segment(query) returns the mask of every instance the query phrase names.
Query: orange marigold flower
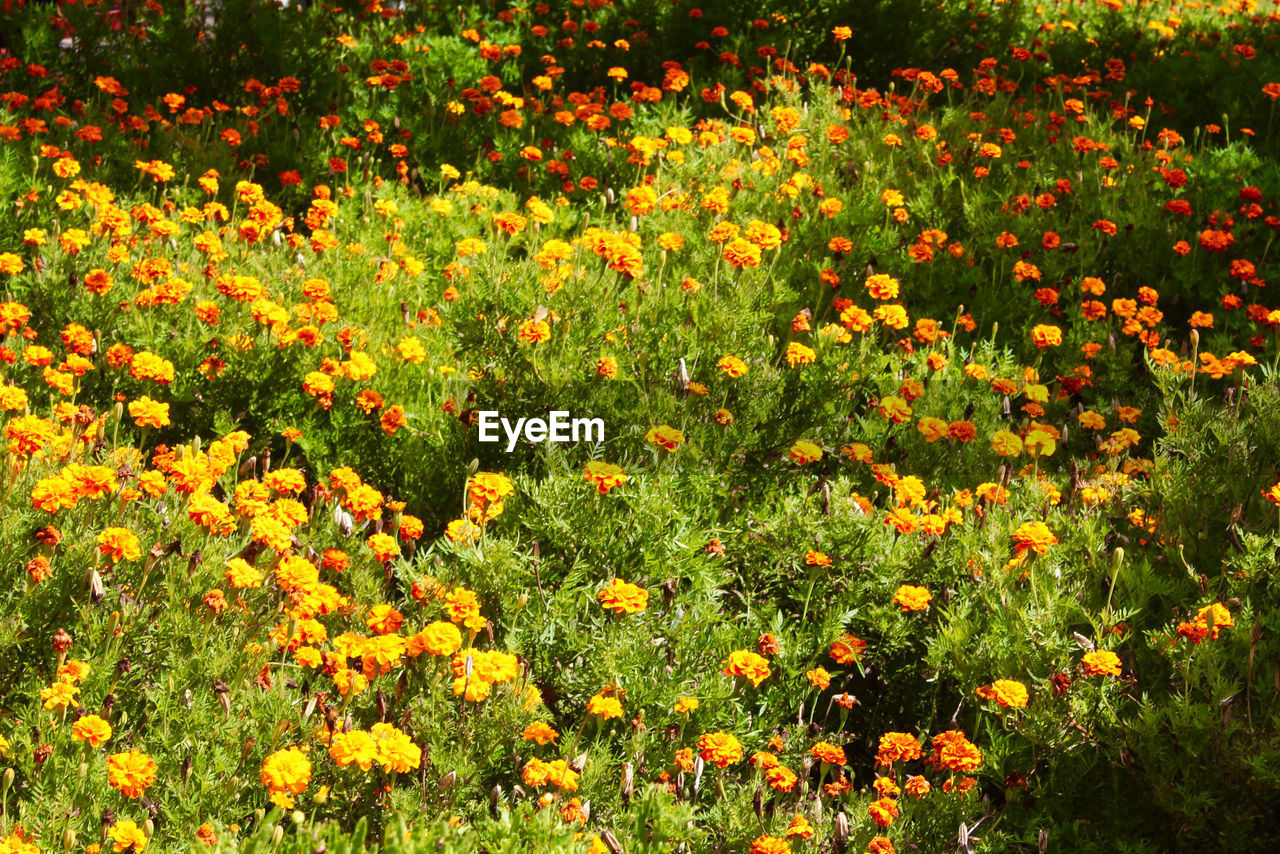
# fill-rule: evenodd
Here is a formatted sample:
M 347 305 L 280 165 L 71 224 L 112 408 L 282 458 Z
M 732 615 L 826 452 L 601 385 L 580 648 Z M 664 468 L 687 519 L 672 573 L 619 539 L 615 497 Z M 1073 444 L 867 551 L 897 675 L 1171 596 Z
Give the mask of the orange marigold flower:
M 1038 520 L 1021 525 L 1012 535 L 1015 545 L 1015 551 L 1020 554 L 1030 549 L 1038 554 L 1045 554 L 1051 546 L 1058 544 L 1059 540 L 1043 522 Z
M 819 761 L 839 766 L 844 765 L 847 761 L 845 753 L 842 747 L 824 741 L 820 741 L 811 748 L 810 753 L 813 757 Z
M 788 854 L 791 850 L 790 844 L 786 840 L 766 835 L 762 835 L 753 841 L 749 850 L 749 854 Z
M 730 655 L 722 672 L 726 675 L 732 677 L 742 676 L 752 683 L 753 687 L 757 687 L 772 674 L 767 659 L 755 652 L 746 649 L 733 651 Z
M 981 766 L 983 759 L 981 751 L 966 738 L 962 731 L 952 730 L 934 736 L 931 742 L 934 751 L 929 760 L 933 766 L 953 771 L 972 771 Z
M 861 660 L 866 646 L 866 641 L 847 633 L 831 643 L 830 654 L 833 660 L 838 664 L 844 665 Z
M 157 766 L 152 758 L 134 749 L 126 753 L 112 754 L 107 760 L 108 782 L 110 786 L 119 790 L 125 797 L 134 798 L 140 797 L 145 789 L 156 781 Z
M 831 674 L 823 668 L 818 667 L 806 672 L 806 677 L 810 683 L 812 685 L 820 690 L 824 690 L 830 686 L 831 682 Z
M 527 726 L 521 735 L 524 740 L 534 742 L 540 746 L 544 746 L 549 743 L 554 743 L 558 738 L 560 733 L 544 722 L 538 721 Z
M 122 560 L 131 561 L 136 560 L 141 556 L 139 541 L 137 537 L 127 529 L 119 527 L 111 527 L 103 531 L 97 538 L 99 551 L 104 555 L 110 557 L 113 564 Z
M 897 732 L 889 732 L 881 736 L 878 746 L 877 761 L 877 766 L 890 766 L 899 761 L 909 761 L 921 758 L 922 754 L 922 747 L 918 739 L 913 734 Z
M 80 741 L 86 741 L 95 748 L 111 738 L 113 730 L 108 722 L 96 714 L 90 714 L 81 716 L 74 724 L 72 730 L 72 739 Z
M 880 827 L 887 827 L 900 813 L 896 802 L 889 798 L 881 798 L 868 805 L 869 813 L 876 825 Z
M 741 744 L 736 737 L 723 731 L 711 733 L 707 733 L 700 736 L 697 743 L 700 754 L 704 761 L 711 762 L 718 767 L 724 768 L 743 759 L 743 752 Z
M 1062 332 L 1060 328 L 1056 326 L 1043 324 L 1038 324 L 1032 328 L 1031 333 L 1033 343 L 1040 349 L 1045 349 L 1049 347 L 1062 345 Z

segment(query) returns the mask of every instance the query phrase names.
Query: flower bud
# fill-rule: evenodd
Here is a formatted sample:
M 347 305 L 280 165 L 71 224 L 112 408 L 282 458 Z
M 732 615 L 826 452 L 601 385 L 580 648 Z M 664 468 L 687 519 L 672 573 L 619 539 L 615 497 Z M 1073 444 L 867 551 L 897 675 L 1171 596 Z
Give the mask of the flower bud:
M 835 829 L 833 837 L 833 851 L 836 854 L 842 854 L 846 849 L 850 832 L 848 820 L 844 812 L 837 813 L 835 821 Z

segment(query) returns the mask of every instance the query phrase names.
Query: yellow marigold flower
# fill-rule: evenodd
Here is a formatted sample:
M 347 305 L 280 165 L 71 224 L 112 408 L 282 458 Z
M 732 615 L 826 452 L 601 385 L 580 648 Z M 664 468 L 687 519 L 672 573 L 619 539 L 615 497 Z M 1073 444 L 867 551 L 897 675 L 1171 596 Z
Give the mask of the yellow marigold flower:
M 599 716 L 603 721 L 621 717 L 623 710 L 621 702 L 615 697 L 596 694 L 589 699 L 587 706 L 587 714 Z
M 137 560 L 141 554 L 138 538 L 126 528 L 112 527 L 103 531 L 97 538 L 99 551 L 104 555 L 110 557 L 113 564 L 123 560 L 130 561 Z
M 227 562 L 227 569 L 224 573 L 228 583 L 235 588 L 255 588 L 262 585 L 262 574 L 241 558 L 235 557 Z
M 421 764 L 421 748 L 412 742 L 408 735 L 390 724 L 378 723 L 371 728 L 371 736 L 377 747 L 376 761 L 388 772 L 401 773 L 419 768 Z
M 1106 675 L 1121 676 L 1121 663 L 1119 657 L 1113 652 L 1105 650 L 1088 652 L 1084 654 L 1081 661 L 1083 672 L 1087 675 Z
M 896 604 L 900 605 L 903 611 L 922 611 L 927 609 L 932 597 L 930 592 L 923 587 L 908 585 L 901 585 L 892 599 Z
M 790 458 L 798 464 L 803 465 L 820 460 L 823 456 L 823 452 L 820 446 L 808 440 L 798 440 L 792 447 L 790 451 Z
M 615 577 L 598 595 L 599 600 L 604 607 L 610 609 L 619 614 L 628 613 L 638 613 L 646 610 L 649 593 L 644 589 Z
M 69 706 L 79 706 L 74 696 L 79 692 L 79 688 L 71 683 L 61 680 L 42 690 L 40 696 L 45 709 L 65 708 Z
M 666 425 L 661 425 L 648 431 L 645 437 L 647 443 L 671 452 L 677 450 L 679 446 L 685 442 L 685 436 L 681 431 Z
M 991 447 L 999 456 L 1017 456 L 1022 450 L 1022 440 L 1015 434 L 1006 430 L 1000 430 L 993 434 Z
M 1025 708 L 1028 702 L 1028 693 L 1024 684 L 1015 680 L 1000 679 L 993 681 L 990 685 L 978 687 L 975 691 L 979 697 L 996 702 L 1001 706 L 1007 708 Z
M 273 792 L 282 792 L 296 795 L 304 791 L 311 780 L 312 768 L 311 763 L 303 751 L 296 747 L 292 747 L 277 751 L 264 759 L 260 772 L 260 779 L 263 785 Z
M 82 741 L 87 741 L 94 748 L 111 738 L 113 730 L 109 723 L 98 715 L 91 714 L 80 717 L 72 727 L 72 739 Z
M 416 655 L 424 652 L 433 656 L 452 655 L 461 648 L 462 640 L 460 630 L 451 622 L 435 621 L 425 627 L 408 641 L 408 651 L 410 655 Z
M 730 654 L 727 662 L 722 672 L 726 675 L 732 677 L 742 676 L 757 687 L 772 674 L 767 659 L 755 652 L 743 649 L 734 651 Z
M 792 342 L 788 344 L 786 351 L 786 359 L 790 367 L 804 366 L 812 364 L 816 361 L 816 352 L 811 348 L 798 342 Z
M 109 839 L 114 843 L 112 851 L 117 853 L 129 850 L 137 854 L 141 854 L 146 848 L 149 840 L 141 828 L 133 820 L 123 820 L 115 823 L 107 833 Z
M 598 461 L 587 462 L 584 472 L 584 479 L 596 486 L 598 493 L 604 495 L 614 488 L 626 482 L 628 478 L 621 467 L 614 464 Z

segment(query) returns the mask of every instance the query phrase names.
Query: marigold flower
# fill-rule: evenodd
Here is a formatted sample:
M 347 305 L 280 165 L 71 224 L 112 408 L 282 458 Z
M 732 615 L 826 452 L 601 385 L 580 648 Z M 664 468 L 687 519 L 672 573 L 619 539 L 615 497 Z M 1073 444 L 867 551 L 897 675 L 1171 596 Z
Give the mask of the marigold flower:
M 762 835 L 753 841 L 749 850 L 749 854 L 788 854 L 791 850 L 790 844 L 786 840 L 766 835 Z
M 372 725 L 370 734 L 377 747 L 376 761 L 389 773 L 403 773 L 419 768 L 421 764 L 421 748 L 413 742 L 407 734 L 386 722 Z
M 794 341 L 788 344 L 785 355 L 788 365 L 793 368 L 813 364 L 816 360 L 816 353 L 812 348 Z
M 612 610 L 617 614 L 642 612 L 646 608 L 649 595 L 645 589 L 616 578 L 606 585 L 598 595 L 599 600 L 604 607 Z
M 722 672 L 726 675 L 732 677 L 742 676 L 752 683 L 753 687 L 757 687 L 772 674 L 767 659 L 755 652 L 743 649 L 730 653 L 728 660 Z
M 379 562 L 386 563 L 400 553 L 400 548 L 391 535 L 386 533 L 372 534 L 367 541 L 367 545 Z
M 1008 430 L 1000 430 L 993 433 L 991 449 L 1001 456 L 1017 456 L 1022 450 L 1023 444 L 1021 438 Z
M 923 750 L 919 740 L 908 732 L 886 732 L 879 741 L 879 747 L 876 754 L 876 766 L 891 767 L 897 762 L 910 762 L 923 756 Z
M 1082 656 L 1081 664 L 1083 671 L 1086 675 L 1104 675 L 1121 676 L 1121 663 L 1119 657 L 1114 652 L 1106 650 L 1095 651 L 1087 652 Z
M 114 843 L 112 851 L 118 854 L 127 850 L 140 854 L 146 849 L 149 840 L 143 830 L 133 820 L 123 820 L 115 823 L 107 832 L 108 838 Z
M 721 731 L 700 735 L 697 744 L 700 754 L 704 761 L 711 762 L 720 768 L 724 768 L 743 759 L 743 752 L 741 744 L 734 735 Z
M 820 460 L 823 456 L 823 452 L 820 446 L 808 440 L 798 440 L 792 447 L 790 451 L 790 458 L 798 464 L 803 465 Z
M 296 795 L 304 791 L 311 780 L 312 768 L 311 763 L 303 751 L 296 747 L 292 747 L 277 751 L 264 759 L 260 771 L 260 780 L 269 791 Z
M 212 825 L 208 823 L 202 823 L 197 830 L 195 836 L 197 840 L 207 847 L 211 847 L 217 844 L 218 838 Z
M 846 755 L 842 747 L 823 741 L 819 741 L 810 749 L 810 753 L 816 760 L 838 766 L 843 766 L 847 761 Z
M 926 778 L 920 775 L 914 775 L 907 778 L 904 788 L 905 793 L 917 799 L 922 798 L 929 793 L 932 787 Z
M 926 610 L 932 597 L 930 592 L 926 588 L 910 585 L 901 585 L 892 599 L 896 604 L 900 605 L 903 611 L 921 611 Z
M 1033 342 L 1039 349 L 1045 349 L 1049 347 L 1062 345 L 1062 336 L 1061 329 L 1056 326 L 1041 324 L 1032 327 L 1031 334 Z
M 366 732 L 354 729 L 347 732 L 335 732 L 332 737 L 329 750 L 330 755 L 341 768 L 354 763 L 363 771 L 369 771 L 377 755 L 377 746 L 371 736 Z
M 69 681 L 59 680 L 41 691 L 40 698 L 43 702 L 43 708 L 47 710 L 56 709 L 64 709 L 68 707 L 74 707 L 79 705 L 75 698 L 80 689 Z
M 125 797 L 134 798 L 140 797 L 145 789 L 155 782 L 157 774 L 157 766 L 152 758 L 134 749 L 126 753 L 119 753 L 109 756 L 107 760 L 108 782 L 110 786 L 119 790 Z
M 842 665 L 860 661 L 867 642 L 847 633 L 831 643 L 830 655 L 835 662 Z
M 621 467 L 614 464 L 598 461 L 590 461 L 584 469 L 584 479 L 596 486 L 598 493 L 602 495 L 607 494 L 614 488 L 626 482 L 628 478 Z
M 682 432 L 667 425 L 661 425 L 651 429 L 646 433 L 645 440 L 651 445 L 673 452 L 686 440 Z
M 1028 693 L 1025 685 L 1015 680 L 999 679 L 986 686 L 982 686 L 976 689 L 976 693 L 982 698 L 996 702 L 1002 707 L 1011 708 L 1024 708 L 1028 701 Z
M 793 791 L 798 779 L 797 774 L 784 766 L 780 765 L 775 765 L 764 770 L 765 783 L 774 791 L 789 792 Z
M 963 732 L 952 730 L 934 736 L 932 740 L 933 753 L 929 758 L 929 763 L 936 767 L 958 772 L 976 770 L 983 763 L 983 755 L 977 747 L 967 740 Z
M 611 696 L 605 696 L 601 694 L 596 694 L 589 699 L 586 712 L 590 715 L 595 715 L 606 721 L 612 719 L 621 717 L 623 710 L 622 704 L 618 698 Z
M 452 622 L 434 621 L 426 626 L 409 640 L 408 647 L 410 654 L 417 654 L 424 652 L 433 656 L 442 656 L 455 654 L 461 647 L 462 641 L 461 632 Z
M 558 738 L 560 733 L 544 722 L 539 721 L 527 726 L 521 735 L 524 740 L 534 742 L 540 746 L 544 746 L 549 743 L 554 743 Z
M 889 826 L 899 814 L 899 809 L 896 802 L 889 798 L 881 798 L 868 805 L 868 812 L 876 825 L 883 828 Z
M 1045 554 L 1051 546 L 1058 544 L 1059 540 L 1043 522 L 1038 520 L 1021 525 L 1012 535 L 1015 545 L 1015 551 L 1020 554 L 1030 549 L 1039 554 Z
M 141 556 L 141 552 L 138 538 L 126 528 L 112 527 L 103 531 L 97 538 L 99 552 L 110 558 L 113 564 L 122 560 L 131 561 L 136 560 Z

